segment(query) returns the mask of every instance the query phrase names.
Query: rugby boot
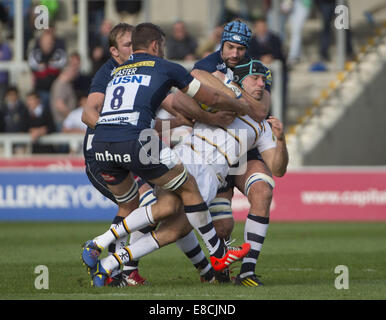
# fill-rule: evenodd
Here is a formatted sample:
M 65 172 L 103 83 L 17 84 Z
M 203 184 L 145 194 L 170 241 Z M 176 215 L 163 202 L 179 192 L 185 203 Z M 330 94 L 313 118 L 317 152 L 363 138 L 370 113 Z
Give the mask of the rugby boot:
M 111 273 L 110 271 L 103 268 L 100 261 L 97 261 L 97 263 L 95 267 L 89 270 L 92 278 L 92 286 L 95 287 L 102 287 L 106 285 L 106 282 L 109 277 L 109 276 Z
M 83 248 L 81 257 L 84 263 L 88 268 L 93 269 L 97 265 L 98 259 L 102 251 L 103 250 L 99 247 L 97 245 L 93 240 L 89 240 L 87 241 L 86 241 L 82 248 Z
M 220 271 L 215 272 L 215 276 L 216 280 L 220 283 L 229 283 L 231 281 L 230 278 L 230 272 L 229 268 L 226 268 Z
M 254 287 L 263 286 L 263 284 L 255 274 L 251 275 L 241 278 L 239 273 L 235 279 L 234 280 L 234 284 L 237 285 L 250 287 Z
M 201 276 L 200 277 L 200 281 L 203 283 L 214 283 L 218 282 L 216 280 L 215 272 L 213 268 L 210 268 L 206 273 Z
M 140 275 L 137 269 L 136 269 L 132 271 L 123 271 L 112 278 L 111 277 L 112 281 L 109 281 L 108 286 L 115 287 L 137 286 L 148 284 L 147 280 Z
M 245 257 L 248 253 L 251 247 L 249 243 L 245 243 L 240 246 L 236 247 L 226 247 L 226 251 L 223 257 L 222 258 L 218 258 L 214 256 L 210 256 L 210 260 L 213 267 L 215 271 L 221 271 L 226 268 L 231 264 Z

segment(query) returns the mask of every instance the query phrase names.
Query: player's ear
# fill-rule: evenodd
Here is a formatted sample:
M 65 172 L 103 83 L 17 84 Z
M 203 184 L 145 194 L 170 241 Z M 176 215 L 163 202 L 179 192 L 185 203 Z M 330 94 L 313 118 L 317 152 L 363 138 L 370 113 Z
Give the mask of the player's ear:
M 151 53 L 152 51 L 155 56 L 156 54 L 157 53 L 159 48 L 159 44 L 157 40 L 155 40 L 150 43 L 150 47 Z
M 111 55 L 114 57 L 118 57 L 119 55 L 118 49 L 116 47 L 112 46 L 111 46 L 109 50 Z

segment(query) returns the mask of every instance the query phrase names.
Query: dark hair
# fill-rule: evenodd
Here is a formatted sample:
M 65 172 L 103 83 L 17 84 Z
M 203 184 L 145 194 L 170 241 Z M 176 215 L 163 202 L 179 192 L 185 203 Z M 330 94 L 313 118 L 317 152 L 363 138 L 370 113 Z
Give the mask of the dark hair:
M 8 87 L 5 93 L 6 94 L 10 93 L 11 92 L 16 92 L 14 93 L 19 94 L 19 91 L 17 87 L 15 86 L 12 86 Z
M 110 31 L 108 41 L 109 39 L 109 47 L 113 47 L 117 48 L 118 44 L 117 43 L 117 38 L 122 35 L 126 32 L 133 32 L 134 28 L 135 27 L 131 25 L 126 23 L 120 23 L 115 26 L 114 26 L 112 30 Z
M 36 98 L 40 100 L 41 100 L 40 97 L 40 96 L 37 91 L 31 91 L 27 93 L 26 97 L 34 96 Z
M 161 41 L 165 36 L 165 34 L 160 27 L 154 24 L 150 23 L 142 23 L 137 25 L 134 30 L 132 34 L 132 46 L 134 51 L 141 49 L 147 49 L 153 41 Z

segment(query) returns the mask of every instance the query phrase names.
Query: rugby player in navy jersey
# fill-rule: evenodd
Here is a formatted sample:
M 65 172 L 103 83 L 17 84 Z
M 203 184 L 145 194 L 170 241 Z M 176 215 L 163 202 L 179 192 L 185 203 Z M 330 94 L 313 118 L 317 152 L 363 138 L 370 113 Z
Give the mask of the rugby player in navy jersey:
M 109 37 L 109 45 L 111 57 L 97 72 L 92 80 L 87 103 L 89 107 L 94 108 L 99 111 L 103 104 L 106 88 L 113 70 L 126 61 L 127 61 L 132 53 L 131 36 L 134 27 L 125 23 L 119 23 L 111 31 Z M 126 207 L 123 211 L 119 204 L 107 186 L 101 175 L 101 171 L 96 161 L 92 147 L 92 142 L 94 135 L 94 127 L 97 119 L 93 122 L 86 118 L 89 122 L 84 141 L 84 153 L 86 168 L 86 173 L 90 181 L 98 191 L 118 205 L 118 212 L 112 222 L 112 226 L 116 225 L 124 219 L 130 212 L 138 207 L 138 203 L 146 204 L 146 195 L 140 197 L 138 202 L 138 196 L 127 202 Z M 214 272 L 200 247 L 194 232 L 190 232 L 187 234 L 182 234 L 182 238 L 176 241 L 177 246 L 184 252 L 194 265 L 200 271 L 201 281 L 211 282 L 214 278 Z M 111 286 L 121 286 L 146 284 L 145 279 L 138 273 L 138 261 L 132 260 L 123 266 L 122 272 L 117 272 L 114 276 L 109 278 L 108 284 Z M 109 245 L 109 253 L 113 253 L 127 245 L 127 237 L 122 237 L 116 243 Z M 132 233 L 130 236 L 130 243 L 132 243 L 149 231 L 153 229 L 151 226 Z M 181 125 L 187 124 L 181 117 L 177 117 L 171 120 L 170 128 Z M 172 97 L 165 99 L 163 106 L 172 111 Z M 214 122 L 219 119 L 223 120 L 228 114 L 223 116 L 211 117 Z
M 122 209 L 131 213 L 120 223 L 94 239 L 86 242 L 82 254 L 83 261 L 89 267 L 94 280 L 94 285 L 103 285 L 111 270 L 104 270 L 97 258 L 101 251 L 113 242 L 123 236 L 166 218 L 177 211 L 175 207 L 181 198 L 188 221 L 201 236 L 210 253 L 212 265 L 219 271 L 228 264 L 243 258 L 248 252 L 251 245 L 247 244 L 234 248 L 228 248 L 216 235 L 207 206 L 201 196 L 194 179 L 187 171 L 174 152 L 160 141 L 157 136 L 149 134 L 148 130 L 154 126 L 154 119 L 156 111 L 173 86 L 206 105 L 220 109 L 229 110 L 241 115 L 248 114 L 252 119 L 261 120 L 261 112 L 251 108 L 240 99 L 235 99 L 202 84 L 194 78 L 181 66 L 162 59 L 165 40 L 165 35 L 159 27 L 149 23 L 144 23 L 137 26 L 132 34 L 133 54 L 129 60 L 112 72 L 105 94 L 103 107 L 100 113 L 92 106 L 86 106 L 82 119 L 91 123 L 98 118 L 93 140 L 93 151 L 105 182 Z M 173 191 L 151 206 L 141 207 L 131 212 L 131 201 L 137 194 L 138 188 L 130 173 L 137 175 L 162 189 Z M 114 253 L 113 257 L 120 263 L 123 258 Z M 156 237 L 149 240 L 156 242 Z M 132 254 L 127 250 L 126 255 Z
M 269 223 L 269 214 L 273 188 L 272 179 L 272 172 L 265 164 L 257 149 L 247 152 L 247 169 L 243 174 L 235 175 L 229 175 L 227 178 L 228 185 L 220 190 L 217 196 L 209 206 L 215 228 L 219 237 L 226 240 L 230 239 L 234 224 L 232 213 L 231 202 L 233 195 L 233 189 L 235 185 L 243 194 L 247 196 L 250 206 L 249 212 L 246 223 L 248 225 L 257 225 L 259 231 L 254 232 L 250 231 L 250 238 L 257 239 L 261 248 Z M 220 49 L 201 60 L 196 63 L 193 70 L 205 70 L 215 75 L 224 81 L 224 85 L 232 85 L 233 77 L 233 73 L 235 66 L 240 64 L 243 59 L 247 59 L 247 52 L 251 36 L 251 32 L 247 25 L 239 20 L 234 20 L 225 25 L 221 40 L 221 45 Z M 254 273 L 255 267 L 261 250 L 251 250 L 242 266 L 238 279 L 244 279 L 243 284 L 248 282 L 250 286 L 258 286 L 263 284 Z M 259 101 L 265 105 L 268 114 L 270 102 L 270 89 L 272 80 L 270 71 L 266 69 L 266 82 L 264 94 Z M 223 270 L 224 276 L 229 279 L 229 270 Z M 280 176 L 280 173 L 273 172 L 274 175 Z M 243 90 L 243 96 L 248 96 Z M 247 241 L 253 243 L 249 238 Z
M 113 70 L 128 59 L 132 53 L 131 36 L 134 26 L 124 23 L 118 23 L 111 31 L 109 35 L 109 45 L 110 57 L 96 73 L 93 77 L 88 96 L 87 105 L 95 108 L 99 110 L 103 104 L 107 84 Z M 90 181 L 97 190 L 112 201 L 117 204 L 117 201 L 108 188 L 102 177 L 99 167 L 95 160 L 94 154 L 92 148 L 92 140 L 94 136 L 94 124 L 88 123 L 87 129 L 84 140 L 83 151 L 85 159 L 86 173 Z M 116 283 L 125 283 L 133 285 L 145 284 L 145 280 L 138 272 L 138 261 L 132 261 L 123 268 L 124 272 L 118 274 L 111 278 L 113 286 Z M 116 244 L 112 244 L 109 248 L 109 253 L 113 253 L 118 249 L 126 244 L 128 238 L 123 238 Z M 111 224 L 115 225 L 123 220 L 127 213 L 118 207 L 118 212 Z M 137 209 L 139 202 L 138 197 L 134 197 L 131 202 L 131 210 Z

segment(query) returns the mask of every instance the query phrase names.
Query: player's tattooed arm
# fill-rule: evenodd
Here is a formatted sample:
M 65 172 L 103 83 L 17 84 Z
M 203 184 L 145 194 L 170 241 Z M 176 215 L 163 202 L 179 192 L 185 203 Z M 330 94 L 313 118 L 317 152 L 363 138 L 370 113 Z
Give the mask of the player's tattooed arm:
M 235 94 L 231 89 L 227 87 L 223 84 L 222 80 L 216 77 L 212 74 L 206 71 L 198 69 L 195 69 L 191 71 L 191 75 L 201 82 L 203 84 L 210 87 L 218 90 L 232 98 L 235 97 Z
M 226 126 L 232 123 L 237 114 L 231 111 L 218 111 L 214 113 L 209 112 L 202 109 L 196 101 L 185 94 L 179 91 L 172 95 L 174 96 L 172 107 L 177 111 L 189 119 L 193 119 L 202 123 L 210 125 L 215 126 L 219 125 Z
M 232 98 L 220 91 L 209 86 L 202 84 L 195 78 L 189 85 L 184 88 L 179 89 L 195 100 L 208 106 L 220 110 L 225 110 L 232 111 L 240 115 L 248 114 L 255 120 L 255 111 L 250 108 L 245 102 L 240 99 Z

